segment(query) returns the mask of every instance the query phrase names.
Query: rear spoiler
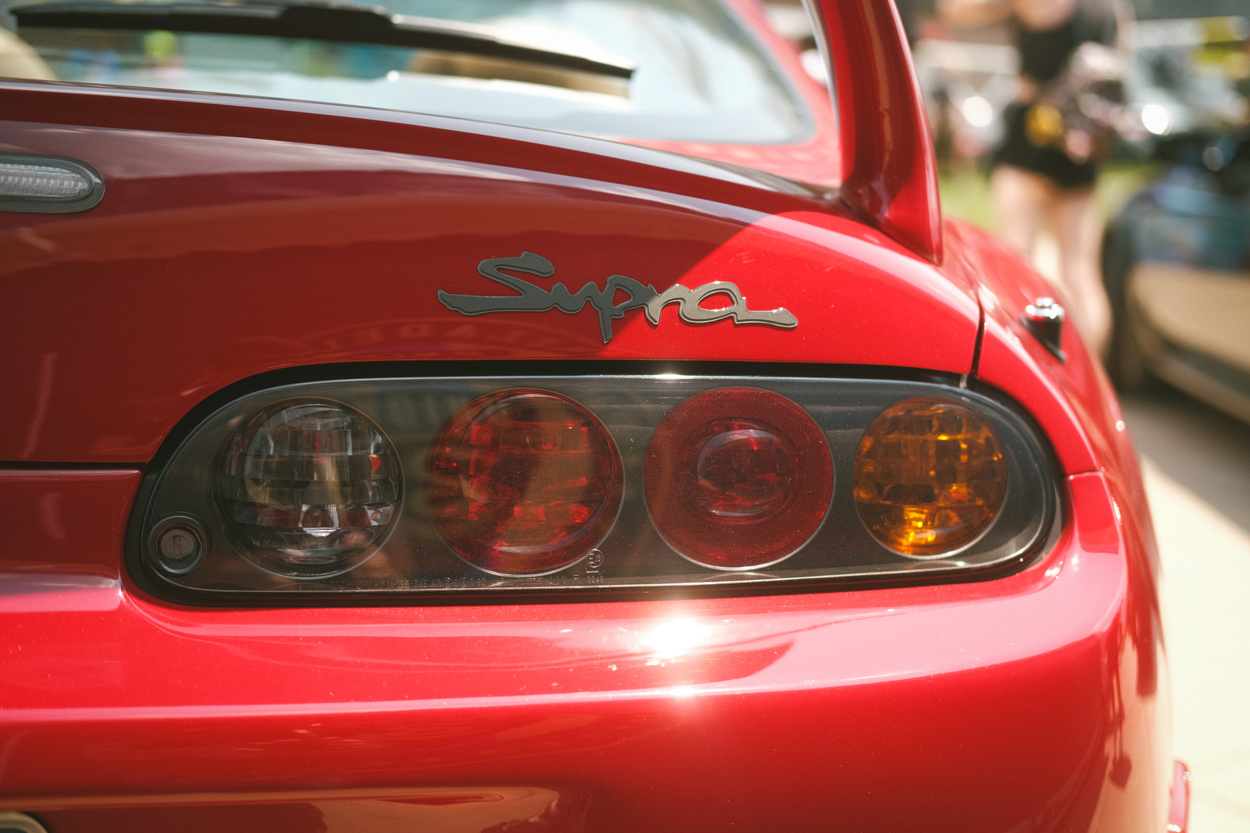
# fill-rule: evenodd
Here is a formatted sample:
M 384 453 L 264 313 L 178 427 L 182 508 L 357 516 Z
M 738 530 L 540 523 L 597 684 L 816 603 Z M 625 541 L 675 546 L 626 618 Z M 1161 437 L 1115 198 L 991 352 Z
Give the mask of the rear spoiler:
M 817 19 L 817 32 L 829 61 L 839 122 L 844 180 L 839 196 L 853 212 L 917 254 L 936 263 L 942 259 L 941 217 L 935 156 L 923 100 L 900 18 L 892 0 L 808 0 Z

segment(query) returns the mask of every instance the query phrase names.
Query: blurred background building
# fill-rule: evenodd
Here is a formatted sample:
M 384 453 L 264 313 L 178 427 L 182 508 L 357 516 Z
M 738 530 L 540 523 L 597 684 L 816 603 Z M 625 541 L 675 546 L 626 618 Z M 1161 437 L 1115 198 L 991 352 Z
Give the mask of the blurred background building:
M 1244 44 L 1250 36 L 1250 7 L 1245 0 L 1133 0 L 1129 5 L 1135 18 L 1128 33 L 1133 55 L 1126 77 L 1131 125 L 1126 128 L 1120 154 L 1147 160 L 1154 151 L 1159 137 L 1222 129 L 1250 121 L 1242 87 L 1250 76 L 1250 57 Z M 897 0 L 912 44 L 915 65 L 928 101 L 931 124 L 941 161 L 958 165 L 976 161 L 996 145 L 1002 135 L 1001 110 L 1014 97 L 1019 60 L 1007 27 L 954 28 L 937 20 L 933 0 Z M 768 4 L 775 24 L 793 39 L 810 47 L 810 29 L 798 0 L 771 0 Z M 819 72 L 819 63 L 812 60 L 813 72 Z

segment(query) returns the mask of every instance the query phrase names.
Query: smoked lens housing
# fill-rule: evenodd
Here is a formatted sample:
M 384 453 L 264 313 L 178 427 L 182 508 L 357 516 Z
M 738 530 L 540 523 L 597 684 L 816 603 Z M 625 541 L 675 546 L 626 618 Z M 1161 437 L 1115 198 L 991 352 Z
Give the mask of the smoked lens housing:
M 654 374 L 514 377 L 330 378 L 227 392 L 179 425 L 146 476 L 128 537 L 128 566 L 136 581 L 154 595 L 187 604 L 419 603 L 422 599 L 518 599 L 567 594 L 710 593 L 792 586 L 827 588 L 841 582 L 939 581 L 1000 574 L 1030 562 L 1057 538 L 1060 522 L 1059 479 L 1040 433 L 1006 398 L 937 381 L 675 374 L 671 365 Z

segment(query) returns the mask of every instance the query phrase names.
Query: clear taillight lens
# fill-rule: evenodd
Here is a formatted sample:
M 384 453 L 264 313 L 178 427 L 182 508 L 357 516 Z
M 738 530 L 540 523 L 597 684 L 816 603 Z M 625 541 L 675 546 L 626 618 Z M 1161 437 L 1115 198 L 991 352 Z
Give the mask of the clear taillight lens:
M 234 432 L 224 448 L 213 484 L 222 531 L 240 555 L 263 569 L 288 577 L 329 577 L 352 569 L 373 554 L 393 530 L 401 506 L 402 482 L 397 453 L 385 435 L 367 416 L 342 403 L 314 400 L 283 400 L 260 410 Z
M 608 534 L 620 508 L 623 484 L 621 460 L 609 432 L 592 412 L 564 395 L 538 390 L 510 390 L 487 395 L 460 409 L 441 429 L 433 444 L 427 468 L 427 500 L 433 524 L 457 555 L 486 572 L 504 576 L 533 576 L 565 569 L 585 557 Z
M 669 414 L 656 430 L 648 451 L 644 480 L 648 508 L 659 533 L 675 550 L 692 561 L 717 569 L 733 570 L 764 567 L 781 561 L 799 550 L 813 536 L 826 517 L 833 491 L 833 470 L 828 446 L 819 427 L 801 407 L 776 393 L 756 388 L 735 387 L 710 390 L 687 399 Z
M 175 432 L 139 498 L 129 544 L 131 573 L 148 591 L 179 601 L 397 599 L 463 593 L 483 595 L 741 587 L 996 574 L 1041 553 L 1058 528 L 1058 480 L 1037 432 L 1004 400 L 938 382 L 724 376 L 624 375 L 526 378 L 339 379 L 267 389 L 241 396 Z

